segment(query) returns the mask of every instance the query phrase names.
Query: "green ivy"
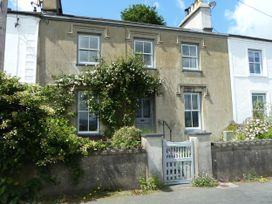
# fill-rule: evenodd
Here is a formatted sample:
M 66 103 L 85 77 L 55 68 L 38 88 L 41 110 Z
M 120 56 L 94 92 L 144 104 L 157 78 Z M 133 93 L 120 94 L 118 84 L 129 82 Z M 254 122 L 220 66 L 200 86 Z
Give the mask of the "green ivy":
M 150 73 L 144 66 L 142 60 L 138 57 L 129 57 L 128 59 L 120 58 L 109 64 L 102 60 L 94 69 L 89 69 L 77 75 L 65 75 L 57 78 L 57 85 L 73 95 L 79 90 L 85 90 L 89 91 L 89 105 L 91 110 L 98 114 L 103 124 L 108 129 L 109 135 L 124 126 L 130 126 L 134 124 L 135 116 L 136 116 L 137 104 L 138 99 L 155 93 L 160 86 L 160 82 L 157 73 Z

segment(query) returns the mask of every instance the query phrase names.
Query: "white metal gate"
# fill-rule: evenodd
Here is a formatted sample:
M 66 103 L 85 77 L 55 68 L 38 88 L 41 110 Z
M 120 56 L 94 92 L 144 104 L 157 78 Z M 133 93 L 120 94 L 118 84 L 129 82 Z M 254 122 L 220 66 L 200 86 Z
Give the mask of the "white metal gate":
M 192 142 L 188 141 L 184 142 L 172 142 L 164 140 L 163 143 L 163 172 L 164 180 L 165 184 L 175 184 L 190 183 L 192 180 L 194 176 L 193 149 L 193 147 Z

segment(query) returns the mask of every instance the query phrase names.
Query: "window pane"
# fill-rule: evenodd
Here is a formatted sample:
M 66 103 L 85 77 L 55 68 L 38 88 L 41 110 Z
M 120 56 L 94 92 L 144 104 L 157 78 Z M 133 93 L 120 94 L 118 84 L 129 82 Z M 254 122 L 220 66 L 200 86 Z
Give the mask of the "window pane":
M 84 112 L 82 113 L 78 113 L 79 121 L 79 131 L 88 131 L 88 112 Z
M 254 107 L 257 101 L 257 96 L 253 95 L 252 96 L 252 101 L 253 107 Z
M 89 62 L 88 53 L 90 51 L 81 51 L 83 50 L 79 51 L 79 61 L 82 62 Z
M 255 62 L 260 62 L 260 54 L 259 56 L 260 53 L 259 52 L 255 52 Z
M 191 112 L 185 112 L 185 127 L 192 127 L 192 123 Z
M 251 51 L 248 52 L 249 62 L 254 62 L 254 53 Z
M 98 52 L 96 51 L 89 51 L 89 62 L 97 62 L 99 57 L 98 56 Z
M 146 118 L 150 118 L 150 117 L 151 113 L 150 115 L 151 109 L 150 104 L 150 100 L 143 100 L 143 117 Z
M 193 127 L 199 127 L 199 115 L 198 111 L 194 111 L 192 112 L 193 120 Z
M 260 68 L 260 64 L 255 64 L 255 72 L 256 74 L 260 74 L 261 72 Z
M 150 53 L 151 55 L 151 47 L 152 43 L 150 42 L 145 42 L 144 45 L 144 53 Z
M 144 58 L 144 65 L 151 66 L 152 64 L 152 56 L 150 55 L 145 55 L 143 56 Z
M 195 56 L 196 58 L 197 54 L 196 47 L 194 46 L 190 46 L 190 56 Z
M 182 59 L 183 63 L 183 67 L 188 68 L 190 68 L 190 59 L 188 58 L 183 57 L 183 61 Z
M 195 68 L 196 70 L 197 66 L 196 59 L 195 58 L 191 58 L 190 61 L 190 68 Z
M 97 131 L 97 116 L 96 118 L 95 114 L 91 113 L 89 115 L 89 131 Z
M 191 110 L 191 95 L 186 94 L 185 96 L 184 94 L 185 106 L 185 110 Z
M 198 95 L 192 95 L 193 111 L 194 110 L 198 110 L 199 109 L 198 104 Z
M 143 53 L 143 43 L 138 41 L 135 41 L 135 52 L 138 53 Z
M 254 64 L 252 63 L 249 64 L 250 69 L 250 73 L 255 73 L 254 68 Z
M 98 49 L 98 45 L 99 47 L 98 42 L 98 37 L 90 37 L 90 48 L 94 49 Z
M 186 56 L 187 56 L 191 55 L 189 53 L 189 47 L 186 45 L 182 45 L 182 54 Z
M 89 37 L 87 36 L 79 36 L 79 48 L 89 48 Z
M 84 110 L 87 111 L 88 109 L 87 102 L 87 98 L 85 94 L 81 92 L 79 95 L 79 110 L 84 111 Z

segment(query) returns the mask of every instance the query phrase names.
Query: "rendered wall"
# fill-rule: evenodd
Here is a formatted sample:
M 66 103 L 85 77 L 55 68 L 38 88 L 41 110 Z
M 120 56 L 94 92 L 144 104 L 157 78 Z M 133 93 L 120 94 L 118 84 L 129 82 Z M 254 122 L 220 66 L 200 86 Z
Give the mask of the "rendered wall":
M 219 140 L 222 131 L 232 120 L 232 111 L 230 81 L 227 38 L 226 36 L 193 32 L 186 32 L 174 30 L 168 30 L 156 28 L 141 28 L 141 26 L 126 26 L 115 23 L 100 22 L 102 23 L 78 21 L 68 19 L 58 20 L 56 18 L 45 21 L 41 21 L 40 27 L 39 54 L 39 65 L 38 69 L 39 83 L 44 84 L 52 82 L 52 75 L 75 73 L 79 73 L 84 69 L 91 69 L 94 67 L 86 66 L 79 66 L 77 63 L 77 33 L 84 33 L 99 34 L 101 37 L 101 55 L 107 61 L 114 61 L 116 57 L 133 55 L 133 38 L 141 38 L 153 40 L 154 48 L 154 61 L 155 67 L 149 72 L 159 73 L 161 78 L 163 87 L 159 94 L 155 96 L 155 125 L 157 134 L 162 132 L 162 120 L 166 121 L 173 131 L 173 141 L 180 141 L 187 140 L 189 136 L 185 135 L 184 118 L 183 87 L 194 86 L 206 87 L 202 91 L 202 100 L 201 115 L 202 131 L 212 132 L 212 140 Z M 201 70 L 196 72 L 182 71 L 181 46 L 182 42 L 189 43 L 195 43 L 199 45 L 200 67 Z
M 7 21 L 6 33 L 5 60 L 4 67 L 4 71 L 10 75 L 19 77 L 21 82 L 32 83 L 36 83 L 37 58 L 38 37 L 39 23 L 40 19 L 34 16 L 20 15 L 16 16 L 16 14 L 8 14 Z M 15 28 L 15 24 L 17 23 L 17 18 L 19 18 L 18 24 Z
M 272 176 L 272 140 L 264 140 L 260 141 L 235 142 L 217 143 L 212 143 L 212 156 L 213 174 L 217 179 L 224 180 L 228 180 L 239 179 L 243 178 L 243 174 L 256 174 L 259 176 Z
M 251 93 L 266 93 L 266 102 L 271 105 L 272 89 L 272 42 L 263 41 L 246 39 L 230 37 L 228 41 L 229 47 L 229 51 L 230 69 L 231 77 L 232 93 L 233 113 L 234 121 L 238 123 L 242 123 L 245 119 L 252 116 L 252 102 Z M 249 70 L 248 53 L 248 49 L 252 49 L 261 50 L 262 54 L 262 66 L 263 74 L 260 76 L 254 76 L 250 74 Z
M 67 195 L 71 195 L 89 193 L 95 190 L 127 190 L 139 188 L 138 179 L 141 177 L 146 178 L 147 159 L 146 154 L 144 151 L 133 150 L 135 151 L 125 151 L 123 152 L 119 151 L 113 152 L 95 153 L 91 156 L 82 159 L 81 163 L 81 167 L 83 171 L 79 179 L 78 183 L 75 183 L 72 178 L 68 168 L 62 165 L 55 165 L 51 170 L 51 174 L 55 180 L 57 185 L 51 184 L 46 185 L 42 190 L 42 194 L 50 196 Z

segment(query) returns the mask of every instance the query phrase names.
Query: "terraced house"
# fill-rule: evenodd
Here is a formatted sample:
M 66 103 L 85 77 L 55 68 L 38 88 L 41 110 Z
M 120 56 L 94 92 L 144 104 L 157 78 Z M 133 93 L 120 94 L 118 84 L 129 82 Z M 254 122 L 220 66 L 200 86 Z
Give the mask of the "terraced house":
M 57 0 L 43 6 L 46 11 L 41 17 L 39 28 L 39 43 L 37 70 L 37 83 L 46 84 L 52 82 L 52 75 L 78 73 L 83 69 L 94 69 L 100 57 L 108 61 L 112 61 L 121 56 L 127 57 L 141 51 L 146 68 L 151 72 L 158 72 L 162 82 L 162 90 L 155 95 L 149 96 L 140 100 L 140 105 L 135 122 L 137 126 L 143 129 L 149 129 L 155 132 L 162 132 L 164 128 L 169 138 L 168 126 L 172 132 L 172 139 L 178 141 L 187 139 L 188 134 L 195 133 L 211 132 L 214 139 L 218 139 L 222 131 L 232 119 L 232 107 L 227 35 L 212 32 L 209 16 L 210 7 L 206 4 L 197 1 L 188 12 L 186 19 L 186 27 L 190 26 L 190 20 L 199 15 L 203 20 L 202 26 L 195 29 L 183 28 L 184 21 L 179 28 L 111 20 L 65 15 L 61 15 L 61 8 Z M 79 135 L 91 136 L 98 135 L 103 135 L 103 124 L 99 124 L 99 118 L 87 110 L 89 108 L 78 106 L 76 124 Z M 75 101 L 80 105 L 81 93 L 75 96 Z

